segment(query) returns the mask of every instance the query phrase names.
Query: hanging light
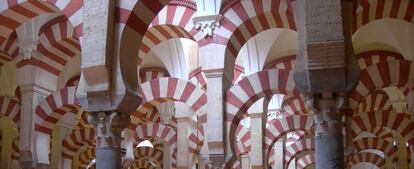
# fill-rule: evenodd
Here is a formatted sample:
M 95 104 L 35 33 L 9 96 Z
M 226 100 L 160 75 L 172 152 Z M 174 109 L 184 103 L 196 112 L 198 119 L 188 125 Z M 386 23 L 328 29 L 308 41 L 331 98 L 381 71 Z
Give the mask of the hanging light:
M 149 140 L 145 140 L 141 142 L 136 146 L 137 148 L 142 147 L 148 147 L 153 148 L 153 145 Z

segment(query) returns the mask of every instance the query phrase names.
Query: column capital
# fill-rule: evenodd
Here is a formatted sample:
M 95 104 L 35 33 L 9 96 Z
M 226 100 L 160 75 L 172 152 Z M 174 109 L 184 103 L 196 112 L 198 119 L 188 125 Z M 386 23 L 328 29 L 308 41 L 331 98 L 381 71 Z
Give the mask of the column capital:
M 31 59 L 32 56 L 37 54 L 37 46 L 39 43 L 37 36 L 35 36 L 30 38 L 24 39 L 20 39 L 18 43 L 19 47 L 19 54 L 24 58 L 22 59 L 27 60 Z
M 112 147 L 116 148 L 121 146 L 122 139 L 121 135 L 121 131 L 129 124 L 130 117 L 124 114 L 111 111 L 107 112 L 90 112 L 89 115 L 88 119 L 91 124 L 95 126 L 96 130 L 96 135 L 97 147 Z
M 203 69 L 204 75 L 205 73 L 206 78 L 212 78 L 223 77 L 224 75 L 224 69 L 222 68 L 217 68 L 213 69 Z
M 220 14 L 214 14 L 216 15 L 211 15 L 197 16 L 193 18 L 193 23 L 194 21 L 195 28 L 200 30 L 204 33 L 204 37 L 206 38 L 208 37 L 212 37 L 213 33 L 213 32 L 216 28 L 221 26 L 221 21 L 224 17 Z
M 345 106 L 345 97 L 342 95 L 336 96 L 335 98 L 331 95 L 322 94 L 322 97 L 314 97 L 309 93 L 306 98 L 306 105 L 307 109 L 314 113 L 315 125 L 316 127 L 315 136 L 330 135 L 335 135 L 341 132 L 340 128 L 342 113 L 341 109 Z

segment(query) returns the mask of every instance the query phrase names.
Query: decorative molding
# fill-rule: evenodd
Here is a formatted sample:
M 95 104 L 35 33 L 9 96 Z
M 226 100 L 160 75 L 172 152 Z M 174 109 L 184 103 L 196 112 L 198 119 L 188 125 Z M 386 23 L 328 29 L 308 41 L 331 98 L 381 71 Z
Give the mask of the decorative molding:
M 220 14 L 216 14 L 218 15 L 214 15 L 198 16 L 194 17 L 193 20 L 195 28 L 202 31 L 204 33 L 204 37 L 206 38 L 208 37 L 212 37 L 214 31 L 216 27 L 220 27 L 221 25 L 221 21 L 223 18 L 224 17 Z

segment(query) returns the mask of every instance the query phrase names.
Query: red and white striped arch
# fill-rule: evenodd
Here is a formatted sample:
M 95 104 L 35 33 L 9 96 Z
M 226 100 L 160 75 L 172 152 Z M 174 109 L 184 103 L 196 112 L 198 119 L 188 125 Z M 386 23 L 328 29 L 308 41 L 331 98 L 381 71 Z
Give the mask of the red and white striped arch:
M 197 68 L 190 72 L 188 77 L 189 81 L 200 87 L 205 90 L 207 89 L 207 79 L 201 67 Z
M 283 103 L 282 104 L 282 110 L 281 112 L 287 116 L 295 114 L 301 114 L 305 115 L 309 113 L 308 112 L 306 108 L 305 102 L 300 98 L 296 97 L 292 97 L 291 99 L 287 100 Z
M 302 139 L 290 145 L 285 148 L 285 155 L 284 157 L 285 163 L 284 163 L 286 167 L 287 168 L 294 157 L 300 153 L 307 151 L 313 151 L 311 152 L 312 154 L 314 150 L 315 152 L 315 144 L 314 139 Z
M 153 47 L 167 40 L 175 38 L 184 38 L 192 40 L 196 40 L 194 38 L 199 31 L 194 29 L 194 25 L 192 19 L 195 15 L 196 10 L 195 7 L 186 6 L 175 3 L 170 3 L 163 8 L 154 19 L 145 34 L 142 43 L 140 47 L 139 56 L 141 58 L 147 54 Z M 202 33 L 198 33 L 199 39 L 203 38 L 202 37 Z
M 19 128 L 20 116 L 20 104 L 16 101 L 8 97 L 2 96 L 0 96 L 0 116 L 2 116 L 9 117 Z
M 247 153 L 251 151 L 251 134 L 250 129 L 241 124 L 239 124 L 236 130 L 236 150 L 235 154 L 236 156 L 240 156 Z
M 188 81 L 176 78 L 161 78 L 155 79 L 141 84 L 141 93 L 143 100 L 143 105 L 148 104 L 156 105 L 157 103 L 164 102 L 169 100 L 178 101 L 185 103 L 191 108 L 199 118 L 201 124 L 205 124 L 207 120 L 207 113 L 206 109 L 207 97 L 204 90 L 196 86 L 192 83 Z
M 268 151 L 272 148 L 275 142 L 288 133 L 294 131 L 300 131 L 311 132 L 312 124 L 313 126 L 314 119 L 313 115 L 293 115 L 283 118 L 275 119 L 269 122 L 269 126 L 265 129 L 265 146 Z
M 161 122 L 161 119 L 158 113 L 158 110 L 153 105 L 147 104 L 145 105 L 141 105 L 136 112 L 134 112 L 131 116 L 131 121 L 127 128 L 133 130 L 140 124 L 150 122 L 154 123 L 158 123 Z
M 12 146 L 12 159 L 15 160 L 19 160 L 20 154 L 19 144 L 19 140 L 16 139 L 13 143 Z
M 53 127 L 65 114 L 70 113 L 75 116 L 78 111 L 80 107 L 79 108 L 78 102 L 76 98 L 76 87 L 67 87 L 69 88 L 64 88 L 48 96 L 38 104 L 36 108 L 35 115 L 35 130 L 42 133 L 49 134 L 49 136 L 52 132 Z
M 189 151 L 194 154 L 197 155 L 200 153 L 201 149 L 204 144 L 204 130 L 202 126 L 198 126 L 196 130 L 192 130 L 188 137 L 189 145 Z
M 149 159 L 157 161 L 160 164 L 162 164 L 163 156 L 163 151 L 158 149 L 147 147 L 138 147 L 136 151 L 135 158 L 138 159 Z
M 95 147 L 95 129 L 93 128 L 83 128 L 81 129 L 75 129 L 70 133 L 72 134 L 68 135 L 62 143 L 62 156 L 63 158 L 72 159 L 74 158 L 77 152 L 82 146 L 87 145 L 91 147 Z
M 295 63 L 296 59 L 296 55 L 290 55 L 292 56 L 287 56 L 276 59 L 269 63 L 263 68 L 264 70 L 271 69 L 282 69 L 293 70 Z
M 145 123 L 147 124 L 142 124 L 136 127 L 135 131 L 134 136 L 135 141 L 137 142 L 142 139 L 149 138 L 156 138 L 161 140 L 164 141 L 171 146 L 171 155 L 172 159 L 171 164 L 173 167 L 176 166 L 176 161 L 177 141 L 177 134 L 175 129 L 171 127 L 163 125 L 159 123 Z
M 0 45 L 0 67 L 9 61 L 10 61 L 17 57 L 17 56 L 19 52 L 18 40 L 16 31 L 13 31 L 10 36 L 6 39 L 4 43 Z
M 390 110 L 393 108 L 390 102 L 389 97 L 383 90 L 378 90 L 374 92 L 373 92 L 368 96 L 364 97 L 357 110 L 357 113 L 353 115 L 358 115 L 358 114 L 371 111 Z
M 370 132 L 377 127 L 385 127 L 394 130 L 400 134 L 406 139 L 408 144 L 414 144 L 414 123 L 411 122 L 409 116 L 403 113 L 398 113 L 387 111 L 373 111 L 369 112 L 356 116 L 352 117 L 351 125 L 351 129 L 352 129 L 351 133 L 354 138 L 360 133 L 364 131 Z
M 359 163 L 370 163 L 377 166 L 377 167 L 381 169 L 385 169 L 385 159 L 378 155 L 373 153 L 363 152 L 359 153 L 357 153 L 347 159 L 348 163 L 346 168 L 348 168 L 350 169 L 355 165 Z
M 95 159 L 96 155 L 96 149 L 95 147 L 91 147 L 87 149 L 81 153 L 80 153 L 78 161 L 78 166 L 79 168 L 77 169 L 83 169 L 87 168 L 89 164 L 90 164 L 93 159 Z
M 226 57 L 235 59 L 243 45 L 252 37 L 265 30 L 273 28 L 286 28 L 296 30 L 294 15 L 292 6 L 290 1 L 274 0 L 264 0 L 260 1 L 252 0 L 247 0 L 245 1 L 239 1 L 233 4 L 222 12 L 224 17 L 222 26 L 214 32 L 217 37 L 216 39 L 222 39 L 218 43 L 225 45 L 228 50 L 226 52 Z M 200 46 L 203 46 L 208 40 L 201 40 Z
M 299 169 L 304 169 L 308 166 L 312 164 L 315 164 L 315 154 L 313 153 L 309 153 L 311 154 L 306 154 L 306 155 L 298 159 L 297 158 L 296 164 L 296 168 Z
M 297 96 L 299 95 L 299 91 L 294 82 L 293 76 L 293 72 L 286 70 L 279 70 L 274 69 L 270 70 L 266 70 L 255 73 L 250 75 L 246 77 L 229 89 L 226 93 L 226 118 L 227 124 L 230 128 L 230 133 L 229 137 L 234 139 L 235 135 L 235 131 L 238 125 L 243 118 L 247 115 L 247 111 L 250 106 L 255 102 L 261 98 L 275 94 L 289 94 Z M 233 140 L 230 144 L 234 144 Z M 231 147 L 235 148 L 234 145 Z
M 367 24 L 374 21 L 387 18 L 392 18 L 409 22 L 410 23 L 414 23 L 414 2 L 410 0 L 354 0 L 354 4 L 353 23 L 352 21 L 354 34 L 358 29 Z
M 349 106 L 350 110 L 357 110 L 358 106 L 363 99 L 371 93 L 377 90 L 387 87 L 394 86 L 399 88 L 412 89 L 414 88 L 414 64 L 410 61 L 395 60 L 381 63 L 368 67 L 363 70 L 361 70 L 359 83 L 355 88 L 350 95 Z
M 12 0 L 5 1 L 0 1 L 0 27 L 3 27 L 0 31 L 0 46 L 10 35 L 14 30 L 22 24 L 33 18 L 42 14 L 49 13 L 57 13 L 62 12 L 69 20 L 74 27 L 77 37 L 81 36 L 82 32 L 82 24 L 83 20 L 82 16 L 83 6 L 83 0 L 50 0 L 46 1 L 34 0 L 24 0 L 20 1 Z
M 163 68 L 159 67 L 147 67 L 145 68 L 141 68 L 139 71 L 139 75 L 140 83 L 143 83 L 152 80 L 164 77 L 169 77 L 169 75 L 168 71 Z
M 368 130 L 370 131 L 366 131 L 368 132 L 374 135 L 376 135 L 374 136 L 383 140 L 390 141 L 388 142 L 393 142 L 394 140 L 393 134 L 390 129 L 386 129 L 383 127 L 376 127 L 373 129 Z M 354 142 L 355 141 L 359 138 L 366 138 L 364 137 L 358 137 L 358 136 L 354 138 Z M 362 135 L 365 133 L 359 133 Z
M 143 159 L 139 159 L 135 160 L 131 167 L 133 169 L 143 169 L 141 168 L 150 169 L 156 169 L 157 167 L 153 165 L 148 161 Z
M 386 156 L 386 158 L 390 158 L 394 160 L 397 160 L 397 147 L 391 142 L 381 139 L 374 137 L 368 137 L 360 139 L 359 139 L 353 142 L 354 152 L 354 153 L 358 153 L 364 150 L 371 149 L 379 150 L 379 151 L 383 152 Z
M 288 136 L 286 140 L 286 145 L 288 146 L 306 137 L 306 132 L 304 131 L 294 131 L 289 133 L 288 132 Z
M 11 158 L 14 160 L 19 160 L 20 153 L 19 150 L 19 141 L 17 138 L 12 144 L 11 154 Z M 2 135 L 0 135 L 0 142 L 2 142 Z M 0 143 L 0 151 L 2 151 L 2 146 Z
M 137 142 L 140 138 L 141 139 L 152 137 L 158 138 L 166 142 L 171 145 L 173 145 L 174 149 L 176 147 L 177 137 L 175 129 L 167 126 L 165 126 L 159 123 L 147 123 L 145 124 L 139 125 L 135 130 L 135 132 L 134 137 Z
M 365 69 L 370 66 L 375 65 L 379 63 L 382 63 L 387 62 L 393 60 L 405 60 L 403 56 L 401 54 L 389 51 L 379 50 L 375 50 L 373 51 L 369 51 L 360 53 L 356 55 L 356 56 L 360 69 Z
M 78 39 L 75 34 L 74 30 L 65 16 L 61 15 L 51 20 L 44 25 L 41 29 L 39 33 L 39 43 L 37 47 L 37 51 L 43 55 L 42 59 L 33 58 L 32 57 L 33 61 L 29 60 L 29 61 L 21 59 L 17 61 L 18 68 L 22 67 L 26 65 L 35 65 L 56 76 L 58 76 L 63 68 L 72 58 L 76 56 L 80 56 L 80 43 Z
M 124 82 L 127 87 L 131 89 L 135 89 L 138 84 L 138 75 L 133 73 L 137 71 L 137 67 L 139 48 L 142 43 L 143 38 L 149 27 L 151 23 L 156 16 L 170 0 L 133 0 L 129 1 L 115 1 L 115 24 L 116 22 L 115 30 L 119 36 L 115 37 L 118 38 L 115 42 L 115 48 L 119 49 L 120 64 L 123 65 L 121 69 L 121 73 L 123 77 L 127 77 L 129 78 L 124 78 Z M 137 43 L 130 43 L 135 42 Z

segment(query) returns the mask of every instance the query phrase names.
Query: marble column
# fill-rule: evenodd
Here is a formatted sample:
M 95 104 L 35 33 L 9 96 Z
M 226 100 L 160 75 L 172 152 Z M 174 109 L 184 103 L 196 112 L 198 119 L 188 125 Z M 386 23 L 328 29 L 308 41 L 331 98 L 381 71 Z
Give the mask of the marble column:
M 308 97 L 307 104 L 308 108 L 312 111 L 317 112 L 315 116 L 315 160 L 317 169 L 338 169 L 343 168 L 343 144 L 341 118 L 341 114 L 339 109 L 342 107 L 344 101 L 344 97 L 339 97 L 334 100 L 332 93 L 322 93 L 322 98 L 315 100 L 315 104 L 313 103 L 313 99 Z M 315 107 L 309 106 L 314 105 Z
M 1 133 L 0 133 L 2 137 L 1 144 L 2 150 L 1 148 L 0 164 L 1 168 L 12 168 L 12 158 L 11 160 L 12 154 L 12 147 L 14 140 L 18 138 L 18 134 L 19 132 L 9 117 L 3 117 L 1 118 L 0 119 L 0 123 Z
M 284 164 L 284 146 L 285 142 L 283 140 L 279 140 L 274 144 L 273 148 L 274 154 L 275 152 L 274 159 L 274 163 L 272 167 L 274 169 L 282 169 L 284 168 L 286 164 Z
M 261 112 L 259 113 L 249 113 L 250 119 L 251 144 L 251 151 L 249 152 L 250 160 L 250 164 L 252 169 L 257 169 L 266 168 L 267 165 L 265 163 L 267 158 L 266 157 L 264 153 L 265 152 L 262 144 L 264 140 L 263 137 L 264 135 L 263 130 L 265 127 L 265 123 L 263 115 L 265 115 Z
M 190 157 L 188 143 L 188 136 L 189 130 L 188 132 L 189 123 L 190 119 L 187 117 L 176 117 L 177 121 L 177 168 L 180 169 L 188 169 L 190 164 Z
M 97 168 L 112 169 L 117 169 L 121 168 L 121 140 L 122 142 L 121 132 L 126 126 L 129 122 L 129 116 L 124 115 L 113 111 L 106 112 L 97 112 L 89 113 L 90 117 L 89 122 L 95 126 L 96 130 L 96 164 Z
M 39 149 L 39 152 L 37 152 L 37 145 L 41 146 L 40 144 L 36 144 L 37 133 L 34 129 L 34 121 L 35 109 L 39 101 L 51 93 L 53 91 L 42 86 L 35 84 L 26 84 L 20 86 L 21 91 L 22 95 L 20 131 L 19 143 L 20 157 L 19 156 L 20 167 L 24 169 L 28 168 L 32 168 L 38 165 L 38 168 L 47 167 L 49 163 L 48 154 L 49 148 L 48 146 L 46 151 Z M 38 159 L 37 154 L 45 154 L 44 158 L 39 163 Z M 44 135 L 44 139 L 49 137 Z M 49 140 L 46 140 L 47 144 L 49 144 Z M 25 71 L 20 72 L 24 73 Z
M 170 169 L 171 167 L 172 154 L 171 150 L 171 146 L 167 144 L 164 144 L 163 147 L 163 169 Z
M 241 169 L 250 169 L 250 161 L 249 156 L 248 154 L 245 154 L 241 155 L 240 159 Z

